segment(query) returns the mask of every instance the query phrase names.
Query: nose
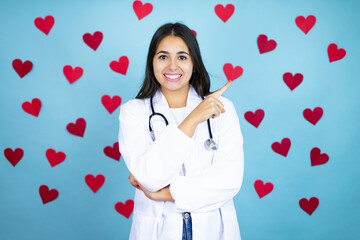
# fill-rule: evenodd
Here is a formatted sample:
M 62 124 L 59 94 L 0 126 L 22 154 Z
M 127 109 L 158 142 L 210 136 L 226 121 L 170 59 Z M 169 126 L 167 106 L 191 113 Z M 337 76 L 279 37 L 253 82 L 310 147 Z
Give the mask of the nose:
M 169 67 L 170 70 L 173 71 L 177 70 L 177 64 L 176 59 L 171 59 Z

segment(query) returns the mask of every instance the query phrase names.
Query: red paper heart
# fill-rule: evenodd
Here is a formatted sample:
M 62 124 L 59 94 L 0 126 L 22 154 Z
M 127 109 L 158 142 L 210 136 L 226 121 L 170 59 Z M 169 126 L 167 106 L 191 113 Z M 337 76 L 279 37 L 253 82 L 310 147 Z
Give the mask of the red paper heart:
M 273 150 L 275 152 L 285 157 L 286 157 L 291 146 L 291 142 L 289 138 L 284 138 L 283 140 L 282 138 L 281 144 L 278 142 L 274 142 L 271 147 Z
M 268 39 L 267 36 L 262 34 L 261 36 L 260 34 L 257 40 L 257 44 L 259 49 L 260 54 L 261 54 L 272 51 L 273 50 L 276 48 L 277 44 L 274 40 L 266 40 Z
M 270 182 L 264 184 L 262 180 L 256 180 L 254 184 L 254 187 L 259 197 L 260 198 L 261 198 L 267 195 L 272 192 L 272 191 L 274 187 L 272 183 Z
M 84 34 L 83 36 L 83 40 L 85 43 L 86 44 L 95 51 L 96 51 L 99 46 L 101 43 L 103 39 L 103 35 L 102 32 L 98 31 L 97 31 L 92 35 L 89 33 Z
M 46 154 L 46 156 L 51 166 L 52 167 L 53 167 L 61 163 L 65 160 L 66 156 L 63 152 L 60 152 L 56 153 L 54 149 L 47 149 Z
M 45 19 L 43 19 L 40 17 L 36 18 L 34 21 L 35 26 L 41 31 L 47 35 L 48 35 L 54 24 L 54 17 L 50 15 L 48 16 L 46 16 Z
M 101 188 L 105 181 L 105 177 L 104 176 L 100 174 L 95 177 L 93 175 L 89 174 L 85 176 L 85 181 L 89 188 L 95 193 Z
M 283 79 L 285 83 L 289 88 L 292 92 L 297 86 L 299 86 L 303 80 L 303 75 L 299 73 L 295 74 L 294 76 L 289 72 L 288 72 L 283 75 Z
M 329 60 L 330 63 L 336 61 L 340 60 L 344 58 L 346 54 L 346 51 L 343 49 L 342 48 L 338 49 L 337 45 L 333 43 L 329 45 L 327 50 L 328 54 Z
M 113 147 L 109 146 L 106 146 L 104 149 L 104 151 L 105 155 L 115 160 L 119 161 L 121 156 L 120 152 L 119 151 L 119 146 L 118 142 L 117 142 L 113 144 Z
M 15 59 L 14 61 L 13 59 L 12 65 L 17 74 L 22 78 L 30 72 L 33 66 L 32 62 L 30 61 L 25 61 L 24 63 L 19 59 Z
M 129 59 L 125 56 L 123 56 L 119 58 L 119 61 L 113 61 L 110 63 L 110 67 L 113 71 L 121 74 L 126 75 L 127 70 L 129 65 Z
M 59 194 L 57 190 L 55 189 L 49 190 L 48 186 L 44 185 L 41 185 L 39 189 L 39 193 L 42 200 L 43 204 L 45 204 L 54 200 L 57 199 L 57 198 Z
M 134 201 L 132 200 L 127 200 L 124 205 L 122 202 L 115 203 L 115 210 L 119 213 L 127 218 L 129 218 L 133 210 L 134 206 Z
M 17 164 L 22 158 L 24 154 L 24 152 L 21 148 L 17 148 L 13 151 L 11 148 L 6 148 L 4 151 L 5 158 L 15 167 Z
M 75 67 L 73 70 L 72 66 L 68 65 L 67 65 L 63 67 L 63 72 L 65 76 L 69 82 L 71 84 L 76 81 L 81 77 L 83 73 L 83 69 L 80 67 Z
M 329 156 L 325 153 L 321 154 L 321 153 L 320 149 L 315 147 L 315 148 L 312 149 L 310 155 L 311 162 L 311 166 L 315 166 L 324 164 L 328 162 L 329 158 Z
M 215 6 L 215 12 L 218 17 L 225 23 L 233 14 L 235 10 L 235 9 L 234 5 L 230 4 L 227 4 L 225 8 L 222 4 L 219 4 Z
M 251 124 L 255 127 L 257 128 L 260 124 L 262 121 L 264 117 L 264 110 L 260 109 L 259 109 L 254 112 L 256 113 L 249 111 L 244 114 L 245 119 Z
M 197 35 L 197 32 L 195 30 L 191 30 L 196 38 Z
M 41 107 L 41 102 L 38 98 L 34 98 L 31 103 L 27 101 L 22 104 L 22 109 L 27 113 L 36 117 L 38 117 Z
M 144 4 L 143 5 L 141 1 L 134 1 L 133 5 L 133 9 L 138 19 L 140 20 L 151 13 L 153 9 L 153 8 L 152 4 L 148 3 Z
M 320 120 L 323 114 L 323 109 L 320 107 L 315 107 L 313 111 L 310 109 L 309 108 L 304 110 L 303 113 L 304 118 L 308 121 L 314 125 Z
M 239 66 L 236 66 L 234 69 L 233 66 L 231 63 L 227 63 L 223 65 L 223 70 L 226 76 L 228 81 L 233 81 L 238 78 L 243 74 L 243 68 Z
M 74 135 L 81 137 L 85 136 L 84 135 L 85 130 L 86 126 L 86 122 L 84 118 L 78 118 L 75 124 L 73 123 L 69 123 L 66 128 L 67 128 L 68 132 Z
M 312 15 L 309 15 L 306 19 L 302 16 L 298 16 L 295 20 L 296 25 L 298 26 L 300 30 L 301 30 L 306 34 L 310 31 L 315 24 L 316 22 L 316 17 Z
M 310 215 L 316 210 L 319 204 L 319 202 L 318 198 L 314 197 L 313 197 L 309 199 L 311 200 L 307 200 L 306 198 L 301 199 L 299 202 L 300 207 L 307 213 Z
M 101 101 L 103 105 L 110 114 L 112 113 L 120 106 L 121 102 L 121 97 L 117 96 L 113 96 L 112 98 L 108 95 L 103 95 L 101 99 Z

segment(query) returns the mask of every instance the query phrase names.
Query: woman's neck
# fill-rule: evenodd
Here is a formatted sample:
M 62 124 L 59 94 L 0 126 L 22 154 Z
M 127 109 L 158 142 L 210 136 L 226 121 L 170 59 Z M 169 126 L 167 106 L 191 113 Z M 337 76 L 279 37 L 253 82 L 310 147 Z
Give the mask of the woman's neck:
M 189 90 L 189 86 L 178 90 L 179 91 L 172 91 L 166 90 L 165 92 L 162 88 L 161 90 L 167 101 L 170 108 L 181 108 L 186 106 L 187 99 Z

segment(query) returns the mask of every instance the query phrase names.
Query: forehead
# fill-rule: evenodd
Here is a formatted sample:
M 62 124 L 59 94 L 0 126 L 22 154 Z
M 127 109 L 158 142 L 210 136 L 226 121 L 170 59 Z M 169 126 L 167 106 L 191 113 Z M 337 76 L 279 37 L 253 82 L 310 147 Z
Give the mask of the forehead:
M 168 36 L 167 36 L 161 40 L 157 48 L 156 52 L 161 51 L 176 52 L 180 51 L 184 51 L 189 52 L 187 44 L 186 44 L 182 38 L 176 36 L 172 36 L 170 35 Z

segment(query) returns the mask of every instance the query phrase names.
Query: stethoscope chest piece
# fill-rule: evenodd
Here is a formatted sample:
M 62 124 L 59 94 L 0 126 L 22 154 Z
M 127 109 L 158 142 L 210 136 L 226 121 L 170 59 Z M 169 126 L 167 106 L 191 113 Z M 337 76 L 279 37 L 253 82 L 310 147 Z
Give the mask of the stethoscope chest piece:
M 216 142 L 211 139 L 207 139 L 205 142 L 205 145 L 207 149 L 212 150 L 217 150 L 218 146 L 217 146 Z

